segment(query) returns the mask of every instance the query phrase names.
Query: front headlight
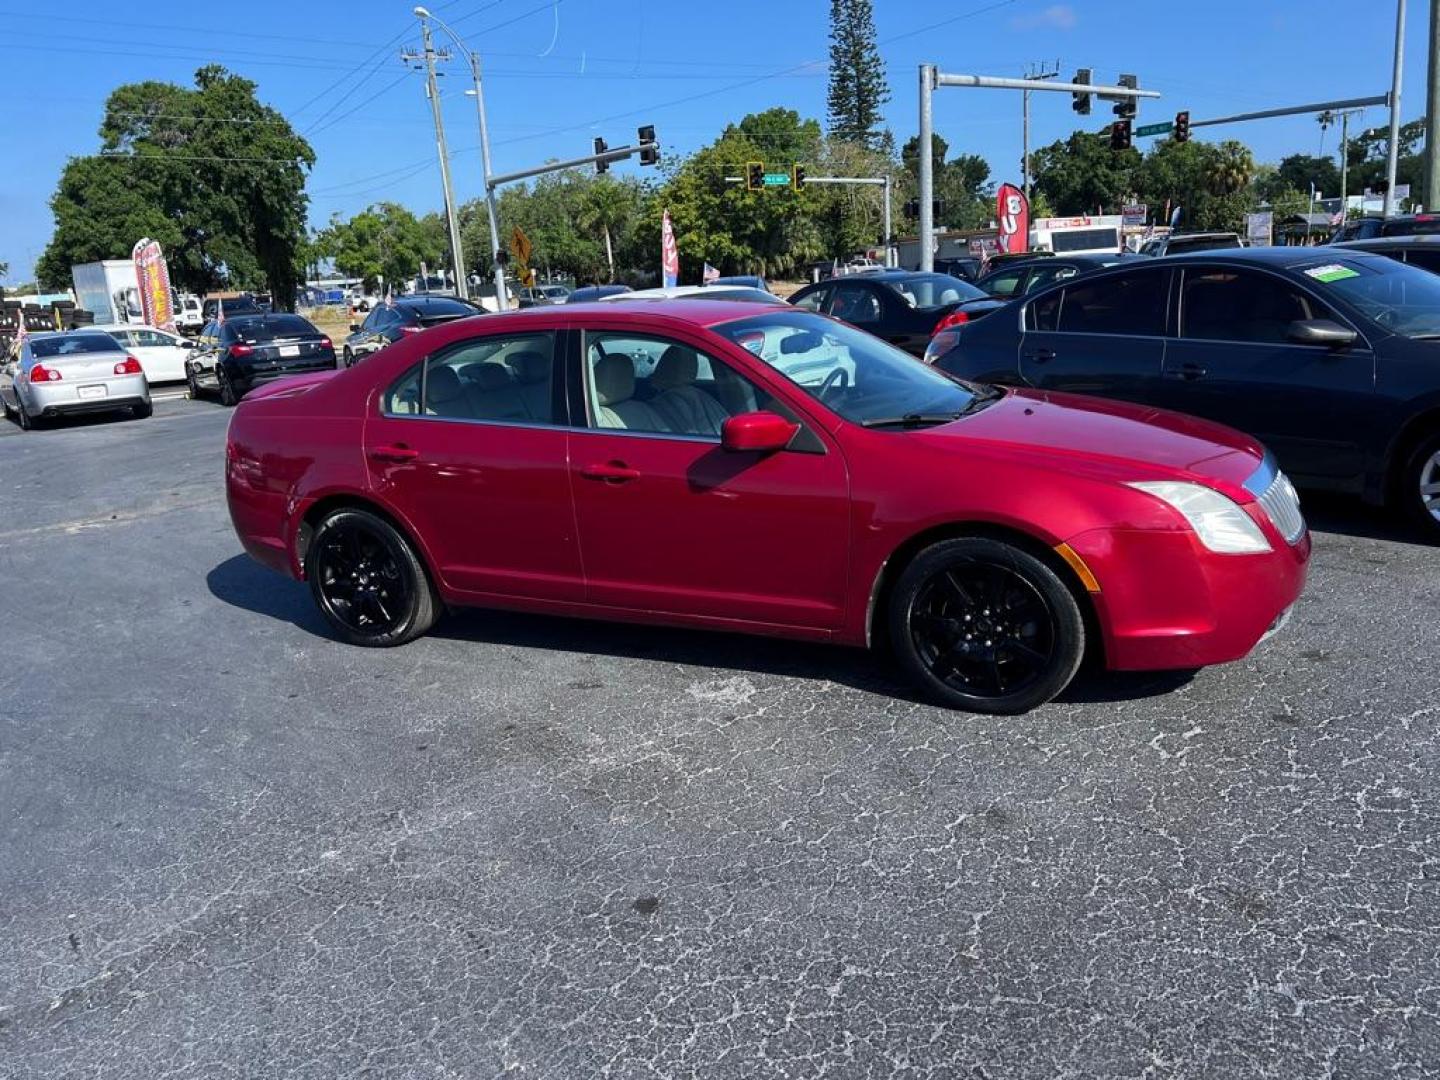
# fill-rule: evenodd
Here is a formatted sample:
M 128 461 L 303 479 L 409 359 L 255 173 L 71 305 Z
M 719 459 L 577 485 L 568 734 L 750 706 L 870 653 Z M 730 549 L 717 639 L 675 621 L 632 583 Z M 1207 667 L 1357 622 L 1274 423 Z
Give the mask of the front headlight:
M 1272 547 L 1254 520 L 1235 502 L 1219 492 L 1200 484 L 1175 481 L 1135 482 L 1128 485 L 1153 496 L 1168 504 L 1185 518 L 1205 546 L 1213 552 L 1236 554 L 1269 552 Z

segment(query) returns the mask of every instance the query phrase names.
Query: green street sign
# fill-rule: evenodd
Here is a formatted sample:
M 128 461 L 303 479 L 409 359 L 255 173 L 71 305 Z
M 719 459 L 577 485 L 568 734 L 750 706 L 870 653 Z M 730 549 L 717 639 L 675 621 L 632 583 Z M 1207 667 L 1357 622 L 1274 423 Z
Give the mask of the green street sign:
M 792 182 L 792 178 L 789 172 L 767 172 L 763 174 L 763 186 L 790 186 Z
M 1134 130 L 1134 136 L 1149 136 L 1170 134 L 1173 130 L 1174 126 L 1173 122 L 1160 123 L 1141 126 Z

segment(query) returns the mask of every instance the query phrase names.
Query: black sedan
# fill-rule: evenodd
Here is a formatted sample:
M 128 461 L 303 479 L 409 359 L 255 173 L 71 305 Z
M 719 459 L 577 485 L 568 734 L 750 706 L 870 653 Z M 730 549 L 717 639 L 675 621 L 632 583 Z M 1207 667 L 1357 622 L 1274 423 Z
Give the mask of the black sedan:
M 1362 217 L 1347 222 L 1340 226 L 1330 240 L 1331 245 L 1357 240 L 1416 235 L 1440 234 L 1440 215 L 1425 213 L 1407 215 L 1396 215 L 1386 218 L 1375 216 Z
M 975 281 L 976 286 L 993 297 L 1006 300 L 1025 295 L 1053 283 L 1119 264 L 1124 257 L 1117 255 L 1083 255 L 1043 257 L 1023 262 L 1013 262 L 988 272 Z
M 864 330 L 918 356 L 923 355 L 932 335 L 941 329 L 977 320 L 1004 305 L 969 283 L 944 274 L 889 270 L 833 278 L 807 286 L 791 296 L 789 301 L 798 308 L 825 313 Z
M 1132 263 L 1034 293 L 1008 308 L 1004 315 L 950 330 L 936 338 L 926 358 L 944 370 L 967 379 L 1119 398 L 1197 415 L 1249 432 L 1271 447 L 1283 468 L 1302 486 L 1351 492 L 1404 509 L 1440 542 L 1440 277 L 1377 255 L 1332 247 L 1278 247 L 1205 252 Z
M 1434 273 L 1440 273 L 1440 234 L 1410 234 L 1401 236 L 1380 237 L 1375 239 L 1351 241 L 1332 246 L 1348 250 L 1360 250 L 1376 253 Z
M 363 323 L 351 323 L 351 332 L 343 344 L 342 357 L 344 366 L 349 367 L 410 333 L 417 333 L 432 326 L 485 313 L 483 309 L 467 300 L 433 295 L 417 295 L 395 299 L 392 303 L 380 304 L 369 312 Z
M 208 323 L 203 329 L 197 347 L 185 362 L 187 383 L 192 397 L 198 397 L 205 389 L 217 392 L 222 403 L 228 406 L 235 405 L 245 393 L 263 383 L 294 375 L 337 368 L 336 355 L 331 340 L 307 320 L 297 315 L 280 313 L 238 316 Z

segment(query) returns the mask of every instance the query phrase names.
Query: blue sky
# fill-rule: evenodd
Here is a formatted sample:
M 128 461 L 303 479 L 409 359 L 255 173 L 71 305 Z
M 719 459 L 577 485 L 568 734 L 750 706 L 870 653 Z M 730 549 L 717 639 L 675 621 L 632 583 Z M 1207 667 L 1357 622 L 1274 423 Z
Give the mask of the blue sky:
M 0 0 L 0 69 L 6 73 L 0 134 L 9 164 L 0 174 L 0 261 L 9 261 L 11 283 L 28 277 L 52 230 L 48 202 L 67 157 L 96 151 L 103 101 L 115 85 L 149 78 L 189 84 L 195 67 L 216 61 L 257 81 L 261 99 L 284 112 L 311 141 L 319 158 L 309 184 L 314 224 L 388 198 L 422 212 L 440 206 L 440 184 L 423 78 L 400 63 L 399 49 L 419 44 L 412 0 L 342 0 L 320 3 L 251 0 L 213 5 L 171 0 L 128 6 L 89 0 Z M 597 133 L 614 145 L 633 139 L 636 123 L 653 122 L 667 154 L 689 152 L 747 113 L 780 104 L 823 119 L 829 0 L 436 0 L 428 6 L 482 52 L 497 172 L 584 153 Z M 1201 5 L 1147 0 L 944 0 L 875 0 L 876 22 L 892 91 L 886 119 L 900 142 L 916 131 L 917 64 L 929 61 L 951 72 L 1018 75 L 1032 62 L 1059 60 L 1066 78 L 1078 66 L 1094 67 L 1098 80 L 1131 70 L 1165 98 L 1142 104 L 1139 123 L 1162 120 L 1187 107 L 1196 119 L 1288 104 L 1388 91 L 1395 6 L 1323 0 L 1209 0 Z M 955 149 L 984 155 L 997 179 L 1019 178 L 1020 101 L 1013 92 L 946 89 L 935 96 L 935 127 Z M 441 82 L 458 197 L 467 200 L 480 192 L 475 116 L 463 67 L 453 61 Z M 1264 162 L 1297 152 L 1335 152 L 1338 135 L 1303 117 L 1208 129 L 1197 136 L 1243 138 Z M 1422 113 L 1428 4 L 1410 3 L 1403 116 Z M 1077 125 L 1067 94 L 1035 96 L 1031 137 L 1036 145 L 1064 136 Z M 1369 127 L 1384 123 L 1384 109 L 1370 109 L 1362 121 Z M 1089 126 L 1105 123 L 1098 107 Z

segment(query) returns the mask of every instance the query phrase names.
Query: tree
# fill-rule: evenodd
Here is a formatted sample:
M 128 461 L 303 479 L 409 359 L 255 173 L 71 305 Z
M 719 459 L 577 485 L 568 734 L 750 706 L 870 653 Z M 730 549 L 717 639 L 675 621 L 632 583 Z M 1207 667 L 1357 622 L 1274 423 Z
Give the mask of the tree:
M 1334 197 L 1340 194 L 1340 172 L 1337 163 L 1333 157 L 1296 154 L 1283 158 L 1273 172 L 1278 188 L 1308 193 L 1312 184 L 1321 195 Z
M 445 226 L 437 213 L 418 220 L 408 209 L 394 203 L 384 202 L 371 206 L 344 222 L 337 215 L 317 239 L 316 246 L 325 251 L 342 274 L 362 279 L 367 289 L 375 289 L 382 279 L 393 286 L 418 274 L 421 261 L 430 266 L 441 266 L 448 250 Z
M 979 228 L 994 217 L 994 186 L 990 181 L 990 168 L 985 159 L 977 155 L 961 155 L 947 162 L 948 144 L 940 135 L 932 133 L 932 172 L 934 196 L 945 203 L 945 224 L 961 228 Z M 906 173 L 905 198 L 918 197 L 919 149 L 918 136 L 912 136 L 901 149 L 901 161 Z
M 607 281 L 615 281 L 615 262 L 612 230 L 618 226 L 631 209 L 630 201 L 624 188 L 613 180 L 605 177 L 590 185 L 581 202 L 578 222 L 582 227 L 599 231 L 603 237 L 608 271 Z
M 1351 192 L 1358 192 L 1367 187 L 1375 190 L 1387 175 L 1388 126 L 1363 131 L 1360 135 L 1349 140 L 1346 150 L 1349 166 L 1348 186 Z M 1424 138 L 1425 116 L 1400 125 L 1398 141 L 1397 183 L 1410 185 L 1416 196 L 1421 192 L 1425 174 L 1424 155 L 1420 151 Z
M 1108 137 L 1075 131 L 1067 139 L 1040 148 L 1032 153 L 1032 186 L 1059 215 L 1093 214 L 1101 211 L 1115 213 L 1136 189 L 1136 175 L 1142 157 L 1134 148 L 1117 152 L 1110 149 Z
M 827 117 L 831 136 L 860 143 L 873 150 L 884 149 L 888 141 L 888 132 L 880 131 L 881 109 L 890 97 L 884 66 L 877 47 L 871 0 L 831 0 L 829 74 Z
M 9 272 L 8 262 L 0 261 L 0 280 L 8 276 Z
M 122 85 L 110 94 L 100 129 L 100 154 L 70 160 L 51 200 L 57 228 L 36 269 L 41 279 L 52 286 L 67 283 L 72 263 L 128 256 L 135 242 L 147 234 L 165 247 L 173 281 L 182 288 L 202 292 L 221 284 L 268 288 L 282 306 L 290 306 L 302 275 L 307 203 L 303 185 L 315 154 L 279 112 L 257 101 L 255 84 L 212 64 L 196 71 L 194 89 L 153 81 Z
M 1133 176 L 1136 194 L 1153 209 L 1167 205 L 1183 208 L 1182 228 L 1190 229 L 1238 230 L 1243 222 L 1243 215 L 1253 204 L 1253 194 L 1250 186 L 1256 170 L 1250 151 L 1244 145 L 1231 140 L 1216 145 L 1194 140 L 1183 143 L 1168 139 L 1157 143 L 1137 168 Z

